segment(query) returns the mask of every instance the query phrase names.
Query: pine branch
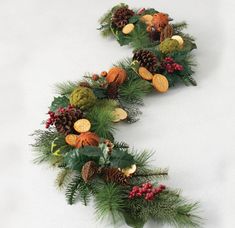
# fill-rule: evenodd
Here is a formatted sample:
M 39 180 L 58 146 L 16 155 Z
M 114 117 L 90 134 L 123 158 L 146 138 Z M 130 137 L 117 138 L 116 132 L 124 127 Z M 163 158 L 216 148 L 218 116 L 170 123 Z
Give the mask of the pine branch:
M 62 169 L 57 175 L 56 182 L 55 180 L 56 186 L 60 189 L 61 189 L 65 188 L 68 184 L 70 180 L 73 176 L 74 173 L 72 173 L 74 172 L 68 169 Z
M 36 156 L 35 157 L 34 161 L 37 165 L 38 164 L 45 162 L 53 162 L 54 158 L 54 156 L 51 152 L 51 144 L 55 138 L 62 138 L 62 136 L 58 133 L 52 130 L 36 130 L 32 135 L 34 138 L 35 136 L 35 143 L 30 146 L 32 146 Z
M 87 183 L 86 184 L 80 175 L 76 175 L 73 179 L 68 185 L 66 191 L 66 197 L 67 201 L 70 205 L 74 204 L 79 198 L 82 201 L 85 206 L 86 206 L 91 196 L 92 188 L 91 184 Z
M 91 122 L 92 128 L 91 130 L 98 134 L 101 137 L 110 139 L 115 129 L 113 122 L 114 118 L 115 118 L 113 112 L 113 111 L 117 104 L 116 101 L 112 100 L 103 100 L 105 99 L 98 101 L 95 106 L 92 107 L 89 113 L 87 113 L 87 117 Z
M 57 83 L 55 86 L 55 92 L 58 94 L 67 96 L 71 94 L 75 88 L 79 85 L 79 81 L 66 81 L 68 82 Z
M 112 219 L 114 223 L 120 218 L 120 213 L 121 213 L 124 206 L 125 202 L 122 196 L 122 191 L 120 187 L 112 183 L 108 183 L 106 184 L 100 185 L 98 190 L 95 196 L 95 205 L 97 217 L 100 219 L 104 219 L 103 218 L 111 215 Z

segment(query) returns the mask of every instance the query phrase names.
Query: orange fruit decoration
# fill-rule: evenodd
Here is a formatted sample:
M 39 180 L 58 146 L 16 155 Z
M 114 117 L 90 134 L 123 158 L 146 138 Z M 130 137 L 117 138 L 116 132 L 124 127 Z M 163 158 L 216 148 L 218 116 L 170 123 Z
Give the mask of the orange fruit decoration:
M 109 84 L 112 83 L 116 83 L 117 85 L 121 85 L 126 80 L 127 76 L 126 71 L 123 69 L 119 67 L 114 67 L 110 69 L 106 77 L 106 79 Z
M 77 148 L 80 148 L 86 146 L 98 146 L 99 144 L 99 136 L 92 132 L 85 132 L 78 135 L 67 135 L 65 139 L 68 144 Z
M 153 77 L 153 78 L 152 82 L 154 87 L 158 92 L 162 93 L 167 92 L 169 85 L 167 78 L 163 75 L 159 74 L 155 74 Z
M 160 32 L 162 31 L 165 26 L 169 23 L 169 16 L 167 14 L 163 13 L 157 13 L 153 15 L 152 23 L 156 30 Z

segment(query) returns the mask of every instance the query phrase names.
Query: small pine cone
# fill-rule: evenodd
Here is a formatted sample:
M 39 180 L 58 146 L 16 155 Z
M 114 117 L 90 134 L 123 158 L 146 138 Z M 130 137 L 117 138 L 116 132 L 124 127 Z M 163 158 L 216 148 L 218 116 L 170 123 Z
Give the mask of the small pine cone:
M 154 73 L 156 69 L 158 61 L 157 57 L 151 52 L 147 50 L 140 50 L 136 52 L 135 52 L 133 57 L 133 61 L 136 60 L 138 61 L 141 67 L 145 67 L 147 69 L 152 73 Z
M 108 182 L 112 182 L 123 185 L 127 185 L 128 184 L 128 180 L 122 172 L 117 168 L 102 168 L 101 173 L 104 179 Z
M 110 83 L 109 85 L 108 83 L 107 91 L 107 95 L 109 99 L 116 99 L 118 96 L 118 87 L 119 89 L 118 84 L 114 83 Z
M 112 20 L 113 25 L 117 26 L 116 27 L 121 29 L 122 28 L 126 25 L 128 24 L 128 20 L 134 15 L 134 12 L 131 10 L 127 8 L 129 7 L 122 7 L 118 9 L 117 9 L 113 15 Z
M 82 174 L 81 172 L 83 180 L 87 183 L 89 180 L 97 174 L 98 170 L 98 168 L 95 162 L 93 161 L 89 161 L 85 163 L 82 168 Z
M 63 111 L 59 112 L 56 118 L 55 125 L 56 128 L 59 133 L 67 135 L 75 132 L 74 127 L 73 127 L 75 122 L 83 117 L 82 111 L 79 109 L 73 108 L 69 108 Z
M 91 86 L 88 82 L 84 81 L 83 81 L 79 83 L 79 86 L 84 87 L 91 88 Z
M 161 32 L 160 38 L 160 42 L 164 41 L 167 37 L 168 38 L 172 37 L 173 33 L 173 26 L 169 24 L 168 25 L 167 24 Z

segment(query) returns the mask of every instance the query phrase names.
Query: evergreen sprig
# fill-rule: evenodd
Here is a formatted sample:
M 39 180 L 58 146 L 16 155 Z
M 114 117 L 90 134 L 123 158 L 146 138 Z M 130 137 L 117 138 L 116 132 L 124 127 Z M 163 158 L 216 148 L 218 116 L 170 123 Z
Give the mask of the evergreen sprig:
M 111 218 L 115 224 L 120 218 L 121 213 L 125 204 L 125 200 L 123 198 L 123 192 L 120 186 L 117 185 L 113 183 L 108 183 L 106 184 L 98 186 L 98 190 L 95 196 L 95 205 L 97 217 L 102 220 L 105 217 L 109 217 L 111 214 Z

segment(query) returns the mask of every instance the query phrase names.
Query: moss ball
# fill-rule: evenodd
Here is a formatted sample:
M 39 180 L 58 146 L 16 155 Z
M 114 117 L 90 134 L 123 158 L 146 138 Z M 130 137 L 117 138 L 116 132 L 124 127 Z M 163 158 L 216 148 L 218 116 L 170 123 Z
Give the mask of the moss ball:
M 170 52 L 176 51 L 180 49 L 180 46 L 178 41 L 170 38 L 165 39 L 163 42 L 161 42 L 159 47 L 161 52 L 165 54 L 172 53 Z
M 95 103 L 96 99 L 96 97 L 92 90 L 90 88 L 79 86 L 71 93 L 70 98 L 70 104 L 76 107 L 78 107 L 83 110 L 90 108 Z

